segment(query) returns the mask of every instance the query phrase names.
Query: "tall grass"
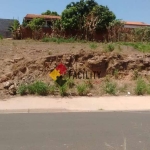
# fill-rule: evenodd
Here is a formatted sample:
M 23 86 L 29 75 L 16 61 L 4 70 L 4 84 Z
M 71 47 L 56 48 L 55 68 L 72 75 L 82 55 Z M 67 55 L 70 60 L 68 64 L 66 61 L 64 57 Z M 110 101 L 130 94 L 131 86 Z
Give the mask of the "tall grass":
M 150 43 L 145 43 L 147 42 L 143 43 L 145 42 L 124 42 L 120 43 L 120 44 L 133 47 L 135 49 L 145 53 L 146 52 L 150 52 Z
M 85 83 L 77 85 L 77 91 L 80 96 L 85 96 L 87 94 L 88 90 L 87 88 L 88 88 L 86 84 Z

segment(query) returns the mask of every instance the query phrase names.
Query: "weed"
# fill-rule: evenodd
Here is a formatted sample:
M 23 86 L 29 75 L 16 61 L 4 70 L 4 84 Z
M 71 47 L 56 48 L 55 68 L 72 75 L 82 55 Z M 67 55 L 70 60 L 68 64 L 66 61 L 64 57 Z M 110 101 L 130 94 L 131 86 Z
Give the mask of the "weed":
M 18 89 L 17 92 L 19 94 L 22 96 L 27 94 L 27 90 L 28 88 L 25 84 L 21 84 Z
M 61 96 L 67 96 L 67 84 L 62 85 L 64 86 L 59 86 L 59 92 Z
M 91 49 L 95 49 L 99 46 L 95 43 L 91 43 L 90 46 Z
M 117 80 L 119 76 L 119 72 L 118 69 L 115 69 L 114 71 L 114 75 Z
M 150 84 L 148 84 L 147 87 L 147 94 L 149 94 L 150 96 Z
M 118 45 L 118 50 L 119 52 L 123 50 L 122 49 L 120 45 Z
M 138 70 L 134 70 L 133 75 L 133 80 L 137 80 L 139 77 L 139 75 Z
M 1 36 L 0 34 L 0 40 L 4 39 L 3 38 L 2 34 Z
M 80 96 L 82 96 L 86 95 L 88 91 L 87 90 L 87 85 L 85 84 L 81 84 L 77 85 L 77 91 Z
M 49 92 L 50 94 L 54 94 L 55 92 L 55 87 L 56 86 L 53 85 L 49 86 Z
M 123 42 L 122 45 L 124 45 L 133 47 L 133 48 L 138 50 L 144 53 L 146 52 L 150 52 L 150 43 L 148 42 L 149 43 L 139 42 L 133 42 L 135 43 L 131 42 Z
M 107 44 L 107 46 L 105 50 L 107 52 L 112 52 L 115 48 L 115 46 L 111 43 L 109 44 Z
M 48 95 L 49 91 L 49 89 L 48 85 L 40 81 L 38 81 L 28 86 L 28 90 L 30 94 L 36 94 L 44 96 Z
M 116 95 L 116 83 L 114 83 L 110 81 L 106 81 L 104 86 L 103 87 L 104 92 L 107 94 Z
M 93 84 L 91 80 L 89 80 L 91 79 L 87 80 L 85 84 L 86 84 L 89 89 L 93 88 Z
M 76 41 L 75 38 L 72 37 L 67 39 L 63 38 L 59 37 L 61 38 L 54 37 L 50 38 L 48 37 L 44 37 L 42 40 L 42 42 L 55 42 L 59 44 L 60 43 L 74 43 Z
M 49 50 L 48 55 L 52 55 L 52 52 L 50 51 Z
M 73 87 L 75 84 L 73 79 L 71 78 L 66 79 L 67 81 L 67 85 L 69 88 L 73 88 Z
M 35 84 L 31 84 L 29 85 L 28 86 L 28 93 L 31 94 L 36 94 L 36 89 Z
M 46 37 L 45 36 L 42 40 L 42 42 L 50 42 L 52 40 L 50 38 Z
M 142 78 L 138 78 L 136 82 L 135 93 L 135 94 L 140 95 L 144 95 L 146 93 L 147 87 L 146 83 Z

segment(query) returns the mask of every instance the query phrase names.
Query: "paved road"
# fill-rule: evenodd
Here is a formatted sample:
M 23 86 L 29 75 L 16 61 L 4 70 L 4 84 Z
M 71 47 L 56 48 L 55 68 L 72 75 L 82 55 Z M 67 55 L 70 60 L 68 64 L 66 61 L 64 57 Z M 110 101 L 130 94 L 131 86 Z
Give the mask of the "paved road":
M 150 112 L 129 112 L 124 113 L 115 112 L 113 113 L 68 113 L 34 114 L 0 114 L 0 150 L 150 150 Z

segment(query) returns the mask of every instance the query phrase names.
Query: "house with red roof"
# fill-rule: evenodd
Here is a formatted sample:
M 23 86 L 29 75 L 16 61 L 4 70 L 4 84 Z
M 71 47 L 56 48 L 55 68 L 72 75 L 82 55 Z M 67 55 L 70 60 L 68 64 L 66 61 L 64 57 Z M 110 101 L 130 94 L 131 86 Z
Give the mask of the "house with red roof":
M 58 20 L 62 18 L 59 16 L 43 15 L 29 14 L 27 14 L 24 18 L 24 19 L 28 24 L 32 19 L 37 18 L 43 18 L 45 21 L 45 27 L 48 27 L 52 25 L 52 21 Z
M 150 27 L 150 24 L 147 24 L 143 22 L 137 22 L 125 21 L 124 24 L 125 22 L 124 27 L 127 28 L 137 28 L 146 27 Z

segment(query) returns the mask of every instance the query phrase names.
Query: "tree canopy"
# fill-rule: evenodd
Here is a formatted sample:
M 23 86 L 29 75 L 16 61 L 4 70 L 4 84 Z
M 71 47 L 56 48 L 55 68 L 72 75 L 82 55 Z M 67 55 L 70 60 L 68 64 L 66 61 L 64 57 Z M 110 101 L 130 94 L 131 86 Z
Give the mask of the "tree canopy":
M 107 6 L 103 6 L 98 4 L 95 0 L 81 0 L 78 2 L 72 2 L 66 6 L 66 8 L 62 13 L 61 19 L 62 21 L 62 27 L 66 30 L 75 30 L 73 29 L 79 30 L 83 30 L 87 28 L 87 27 L 91 28 L 96 31 L 98 30 L 102 30 L 106 29 L 110 22 L 111 22 L 116 19 L 116 18 L 115 14 L 111 11 L 109 9 Z
M 34 31 L 39 29 L 44 26 L 45 22 L 43 18 L 34 18 L 32 21 L 31 20 L 27 26 L 31 28 L 31 30 L 33 30 Z
M 59 16 L 59 15 L 55 10 L 54 12 L 49 10 L 48 10 L 47 11 L 40 14 L 45 15 L 46 15 Z

